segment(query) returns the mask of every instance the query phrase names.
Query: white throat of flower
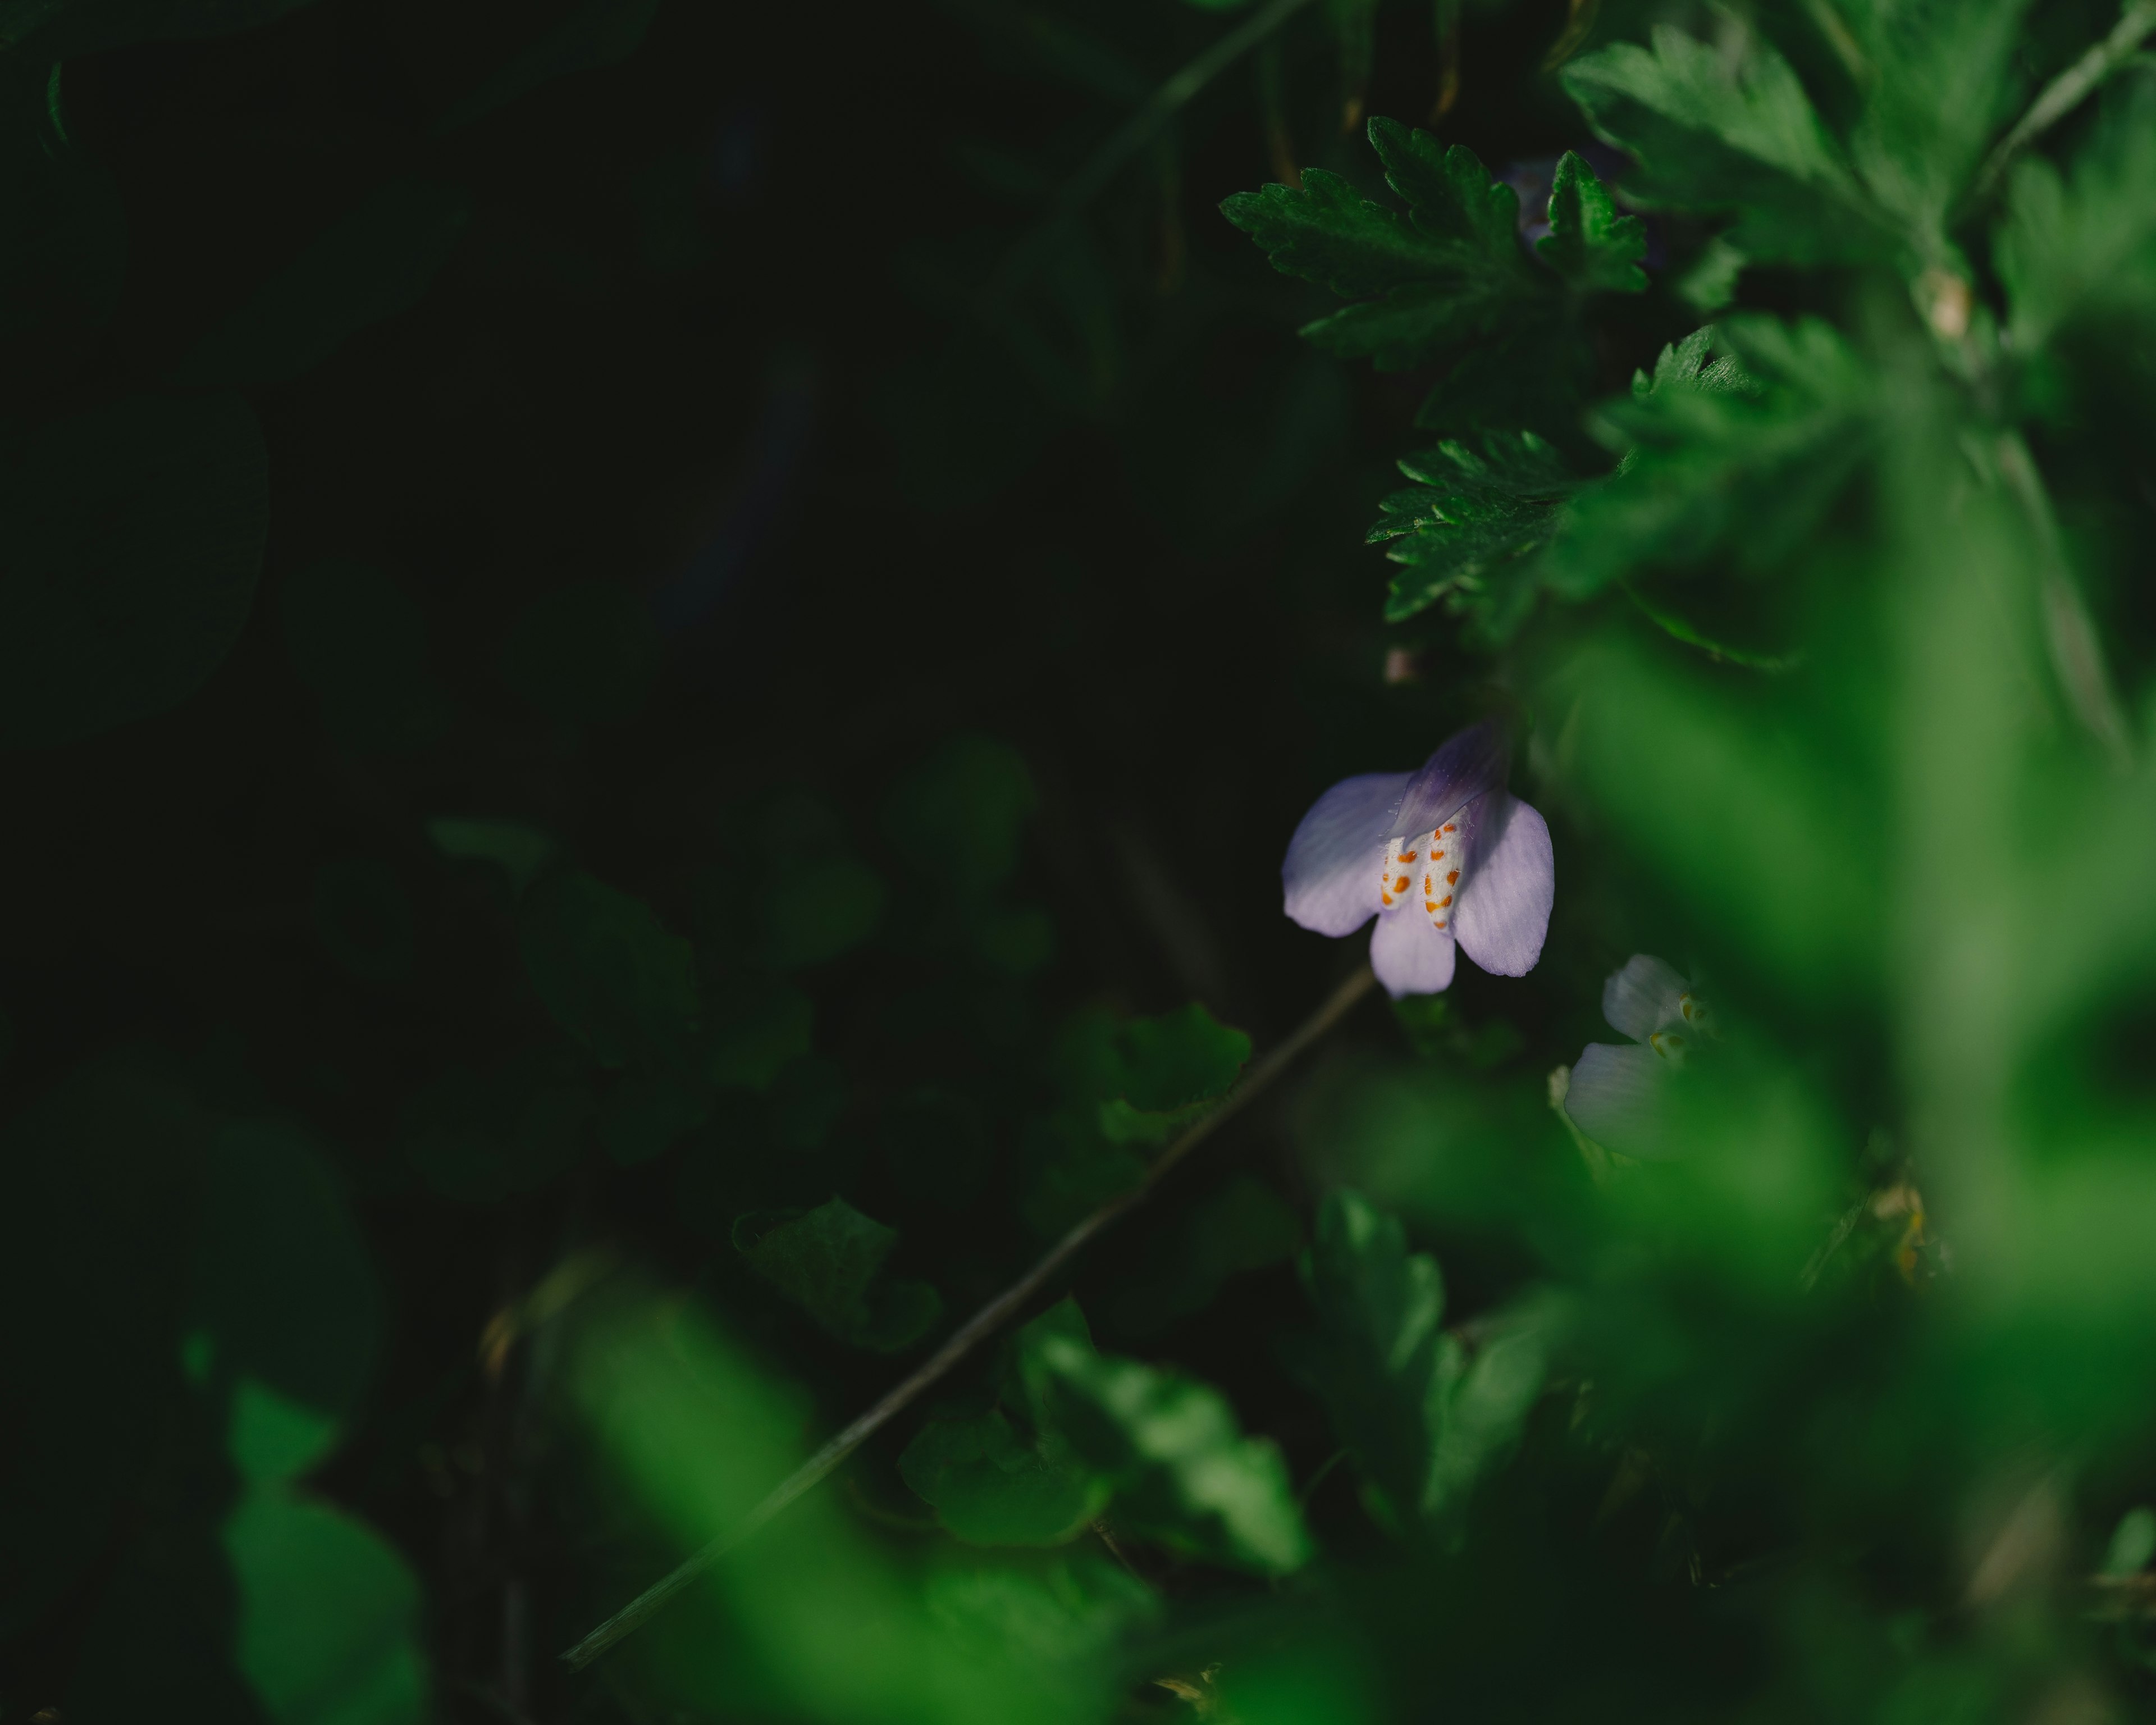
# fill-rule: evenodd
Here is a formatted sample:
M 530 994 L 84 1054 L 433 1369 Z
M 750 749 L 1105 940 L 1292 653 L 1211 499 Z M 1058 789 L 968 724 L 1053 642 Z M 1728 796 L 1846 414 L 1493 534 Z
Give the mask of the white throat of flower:
M 1387 911 L 1418 900 L 1435 931 L 1448 931 L 1464 869 L 1455 823 L 1446 822 L 1418 840 L 1399 835 L 1388 840 L 1381 870 L 1381 908 Z
M 1691 1039 L 1680 1028 L 1672 1027 L 1651 1033 L 1647 1044 L 1674 1067 L 1681 1068 L 1685 1062 Z M 1677 1010 L 1685 1025 L 1711 1036 L 1713 1033 L 1707 1022 L 1706 1010 L 1689 991 L 1681 997 Z

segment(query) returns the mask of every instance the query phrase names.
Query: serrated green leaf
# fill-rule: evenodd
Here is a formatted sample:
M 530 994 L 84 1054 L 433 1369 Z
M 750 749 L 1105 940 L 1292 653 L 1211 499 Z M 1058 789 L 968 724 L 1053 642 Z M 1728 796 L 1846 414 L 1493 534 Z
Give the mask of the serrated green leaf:
M 1434 136 L 1384 117 L 1373 117 L 1367 130 L 1369 140 L 1383 165 L 1388 183 L 1409 206 L 1414 227 L 1432 238 L 1463 247 L 1519 275 L 1519 199 L 1512 185 L 1493 179 L 1479 157 L 1464 146 L 1442 146 Z
M 1306 1373 L 1326 1402 L 1336 1434 L 1388 1504 L 1395 1522 L 1411 1519 L 1420 1509 L 1430 1478 L 1434 1443 L 1430 1400 L 1444 1300 L 1441 1276 L 1433 1256 L 1408 1253 L 1401 1224 L 1379 1212 L 1358 1194 L 1342 1190 L 1329 1195 L 1320 1209 L 1311 1245 L 1298 1266 L 1305 1288 L 1319 1318 L 1319 1333 L 1303 1360 Z
M 1083 1530 L 1104 1508 L 1111 1494 L 1108 1481 L 1080 1463 L 1046 1455 L 1040 1443 L 1022 1437 L 1000 1410 L 969 1419 L 931 1421 L 922 1428 L 900 1457 L 899 1470 L 908 1486 L 936 1509 L 942 1525 L 958 1538 L 977 1545 L 1060 1545 Z
M 183 401 L 134 397 L 47 425 L 14 444 L 0 471 L 0 517 L 9 522 L 9 557 L 0 576 L 0 747 L 44 747 L 98 734 L 173 707 L 205 682 L 238 639 L 251 608 L 268 528 L 268 454 L 254 413 L 234 396 Z
M 649 906 L 578 870 L 565 870 L 545 877 L 523 901 L 520 915 L 520 944 L 527 973 L 556 1023 L 603 1065 L 618 1068 L 633 1059 L 662 1068 L 684 1054 L 700 1008 L 693 958 L 688 942 L 671 933 Z
M 2061 331 L 2082 321 L 2098 322 L 2123 317 L 2147 321 L 2156 302 L 2156 75 L 2144 72 L 2120 81 L 2065 176 L 2049 162 L 2032 157 L 2017 164 L 2010 184 L 2006 213 L 1994 232 L 1994 259 L 2010 300 L 2010 333 L 2016 352 L 2031 355 Z
M 1626 178 L 1627 193 L 1648 207 L 1736 216 L 1728 241 L 1755 260 L 1813 264 L 1867 255 L 1891 243 L 1790 66 L 1768 44 L 1748 35 L 1735 58 L 1669 25 L 1657 25 L 1650 49 L 1621 43 L 1571 62 L 1560 74 L 1567 90 L 1581 106 L 1599 136 L 1634 156 L 1639 170 Z
M 1620 214 L 1608 191 L 1578 153 L 1568 151 L 1558 164 L 1548 208 L 1551 231 L 1537 243 L 1537 252 L 1572 286 L 1580 291 L 1644 292 L 1648 279 L 1638 262 L 1647 252 L 1645 224 L 1639 218 Z
M 1041 1337 L 1032 1355 L 1053 1388 L 1055 1422 L 1081 1459 L 1114 1481 L 1117 1524 L 1189 1553 L 1268 1574 L 1292 1572 L 1307 1560 L 1312 1549 L 1280 1453 L 1269 1441 L 1243 1437 L 1231 1408 L 1218 1391 L 1177 1373 L 1094 1352 L 1067 1336 Z
M 1274 183 L 1257 192 L 1235 193 L 1222 203 L 1223 213 L 1257 242 L 1277 270 L 1327 287 L 1343 297 L 1359 298 L 1461 272 L 1474 255 L 1454 239 L 1427 232 L 1405 215 L 1363 198 L 1345 177 L 1314 167 L 1305 172 L 1299 189 Z
M 1717 328 L 1731 354 L 1709 362 L 1707 331 L 1665 350 L 1654 377 L 1599 409 L 1596 429 L 1609 447 L 1625 456 L 1617 472 L 1569 503 L 1542 562 L 1542 578 L 1566 598 L 1584 598 L 1643 567 L 1686 567 L 1727 557 L 1759 567 L 1796 545 L 1853 475 L 1871 444 L 1872 382 L 1861 359 L 1836 331 L 1815 319 L 1788 325 L 1768 316 L 1732 318 Z
M 897 1233 L 836 1198 L 806 1214 L 744 1216 L 735 1225 L 732 1242 L 757 1272 L 798 1304 L 825 1330 L 842 1341 L 879 1352 L 896 1352 L 918 1339 L 941 1316 L 941 1297 L 926 1282 L 882 1276 L 883 1266 L 899 1240 Z
M 470 221 L 469 203 L 459 188 L 433 182 L 400 180 L 377 188 L 196 344 L 175 367 L 171 380 L 179 386 L 248 388 L 290 381 L 326 360 L 358 331 L 408 309 L 419 301 L 459 241 Z
M 1535 577 L 1531 558 L 1550 538 L 1564 500 L 1588 483 L 1571 475 L 1553 448 L 1532 433 L 1486 438 L 1480 456 L 1455 439 L 1400 463 L 1403 472 L 1419 483 L 1382 501 L 1383 517 L 1368 531 L 1368 542 L 1389 543 L 1388 557 L 1402 567 L 1389 585 L 1384 614 L 1388 621 L 1404 620 L 1444 598 L 1457 611 L 1476 611 L 1499 634 L 1520 608 L 1507 588 L 1522 585 L 1531 598 Z
M 1541 1394 L 1548 1371 L 1547 1344 L 1541 1321 L 1533 1314 L 1502 1326 L 1469 1358 L 1452 1337 L 1440 1337 L 1430 1393 L 1435 1441 L 1422 1504 L 1424 1514 L 1441 1514 L 1462 1502 L 1478 1481 L 1503 1461 L 1517 1443 L 1527 1415 Z
M 1532 312 L 1540 295 L 1515 239 L 1517 196 L 1509 187 L 1495 186 L 1473 154 L 1458 147 L 1442 153 L 1434 138 L 1373 120 L 1369 134 L 1394 185 L 1411 204 L 1409 214 L 1366 200 L 1341 177 L 1312 168 L 1298 190 L 1277 185 L 1232 197 L 1221 206 L 1228 218 L 1250 234 L 1279 269 L 1363 301 L 1305 326 L 1302 335 L 1338 357 L 1370 358 L 1381 370 L 1404 369 Z

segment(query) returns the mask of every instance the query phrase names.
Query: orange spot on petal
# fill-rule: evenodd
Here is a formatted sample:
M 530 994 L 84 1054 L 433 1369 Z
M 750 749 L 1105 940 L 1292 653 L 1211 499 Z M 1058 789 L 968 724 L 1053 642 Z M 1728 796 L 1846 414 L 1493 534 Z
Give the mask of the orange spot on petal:
M 1449 894 L 1439 901 L 1437 906 L 1432 908 L 1443 908 L 1450 906 L 1452 901 L 1452 896 Z
M 1395 892 L 1405 891 L 1409 883 L 1408 875 L 1401 875 L 1394 883 L 1392 891 Z
M 1455 870 L 1448 873 L 1446 879 L 1449 886 L 1456 884 L 1460 877 L 1460 870 Z

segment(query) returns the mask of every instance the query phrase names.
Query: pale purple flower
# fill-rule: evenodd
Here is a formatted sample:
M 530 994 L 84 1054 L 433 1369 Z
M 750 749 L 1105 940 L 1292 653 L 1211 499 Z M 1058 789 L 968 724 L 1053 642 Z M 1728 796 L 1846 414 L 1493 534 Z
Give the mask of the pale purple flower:
M 1282 868 L 1286 914 L 1305 928 L 1334 937 L 1352 934 L 1374 915 L 1370 959 L 1377 977 L 1392 995 L 1442 991 L 1453 978 L 1456 942 L 1486 972 L 1518 977 L 1533 968 L 1543 948 L 1554 892 L 1553 857 L 1548 829 L 1539 814 L 1504 788 L 1509 760 L 1505 733 L 1492 721 L 1453 736 L 1417 772 L 1358 775 L 1333 785 L 1311 807 L 1291 839 Z
M 1581 1131 L 1604 1147 L 1633 1158 L 1652 1159 L 1670 1155 L 1670 1084 L 1703 1034 L 1710 1034 L 1706 1014 L 1686 979 L 1662 959 L 1638 953 L 1605 981 L 1603 999 L 1604 1015 L 1611 1026 L 1634 1040 L 1621 1045 L 1591 1044 L 1572 1070 L 1563 1108 Z

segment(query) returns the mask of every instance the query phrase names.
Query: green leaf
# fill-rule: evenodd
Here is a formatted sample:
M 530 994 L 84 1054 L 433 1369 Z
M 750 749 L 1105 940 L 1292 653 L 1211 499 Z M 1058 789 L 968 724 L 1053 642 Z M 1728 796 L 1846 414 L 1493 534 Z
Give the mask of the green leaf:
M 1435 1440 L 1423 1503 L 1424 1514 L 1441 1514 L 1461 1502 L 1477 1481 L 1502 1463 L 1517 1446 L 1527 1415 L 1541 1394 L 1548 1368 L 1545 1322 L 1532 1312 L 1503 1321 L 1469 1360 L 1460 1343 L 1450 1336 L 1440 1337 L 1430 1394 Z
M 896 1352 L 919 1339 L 941 1316 L 941 1300 L 932 1287 L 916 1280 L 886 1278 L 880 1273 L 898 1240 L 897 1233 L 836 1198 L 806 1214 L 753 1214 L 742 1217 L 733 1228 L 733 1242 L 756 1271 L 808 1312 L 819 1325 L 840 1340 L 879 1352 Z
M 887 893 L 880 876 L 851 856 L 822 857 L 788 869 L 767 885 L 762 895 L 759 923 L 762 932 L 765 961 L 776 969 L 787 969 L 824 962 L 852 950 L 873 934 L 882 918 Z
M 885 828 L 899 857 L 921 875 L 958 895 L 979 894 L 1004 881 L 1016 868 L 1024 824 L 1038 805 L 1038 796 L 1023 759 L 1009 744 L 980 736 L 962 735 L 947 742 L 894 787 L 885 809 Z
M 372 1529 L 327 1504 L 266 1485 L 244 1498 L 224 1527 L 223 1540 L 239 1589 L 238 1664 L 275 1725 L 414 1725 L 429 1716 L 427 1664 L 419 1636 L 420 1598 L 417 1582 L 396 1550 Z
M 322 1151 L 300 1130 L 280 1122 L 226 1125 L 209 1147 L 195 1240 L 188 1322 L 213 1384 L 228 1387 L 232 1398 L 229 1446 L 241 1476 L 251 1480 L 289 1476 L 319 1461 L 359 1400 L 379 1344 L 382 1313 L 372 1263 L 341 1181 Z
M 1072 1461 L 1051 1457 L 1039 1441 L 1024 1439 L 999 1409 L 970 1419 L 932 1421 L 922 1427 L 900 1458 L 899 1470 L 909 1487 L 936 1508 L 940 1523 L 957 1538 L 973 1544 L 1034 1546 L 1061 1544 L 1085 1528 L 1104 1509 L 1111 1492 L 1106 1481 Z
M 2118 319 L 2148 325 L 2156 298 L 2156 75 L 2145 72 L 2120 80 L 2105 104 L 2096 127 L 2073 157 L 2066 176 L 2039 157 L 2018 163 L 2009 187 L 2006 213 L 1994 232 L 1994 259 L 2011 307 L 2010 334 L 2016 353 L 2033 354 L 2060 332 L 2083 321 L 2098 325 Z
M 439 816 L 426 823 L 427 835 L 439 852 L 453 860 L 481 861 L 496 865 L 506 875 L 513 891 L 521 895 L 559 850 L 556 842 L 543 831 L 516 821 Z
M 8 522 L 9 556 L 0 578 L 0 747 L 47 746 L 95 735 L 176 706 L 205 681 L 238 639 L 251 607 L 268 526 L 267 455 L 254 413 L 235 397 L 182 401 L 134 398 L 49 424 L 13 444 L 0 461 L 0 516 Z
M 1211 1306 L 1230 1279 L 1292 1258 L 1301 1241 L 1301 1229 L 1295 1212 L 1268 1184 L 1250 1174 L 1235 1176 L 1155 1236 L 1139 1264 L 1122 1276 L 1102 1310 L 1114 1333 L 1131 1338 L 1150 1334 Z
M 1648 208 L 1738 216 L 1727 239 L 1750 259 L 1815 264 L 1872 254 L 1890 243 L 1789 64 L 1771 45 L 1747 33 L 1733 56 L 1665 23 L 1654 28 L 1651 49 L 1621 43 L 1567 64 L 1559 75 L 1599 136 L 1635 157 L 1639 172 L 1626 177 L 1627 193 Z
M 1856 473 L 1871 444 L 1874 385 L 1861 360 L 1831 326 L 1810 318 L 1792 325 L 1763 316 L 1743 316 L 1664 350 L 1653 380 L 1636 379 L 1632 397 L 1604 404 L 1599 413 L 1598 434 L 1625 459 L 1614 475 L 1574 498 L 1541 563 L 1547 585 L 1568 598 L 1585 598 L 1644 567 L 1687 567 L 1727 559 L 1749 567 L 1769 567 L 1804 538 Z M 1717 336 L 1730 352 L 1709 362 L 1709 342 Z
M 1251 234 L 1277 268 L 1364 301 L 1305 326 L 1303 335 L 1341 357 L 1369 357 L 1380 369 L 1401 370 L 1532 312 L 1541 295 L 1515 239 L 1517 198 L 1509 187 L 1493 184 L 1479 160 L 1460 146 L 1442 152 L 1435 140 L 1387 121 L 1372 121 L 1369 138 L 1387 167 L 1389 181 L 1411 205 L 1406 215 L 1363 198 L 1342 177 L 1316 168 L 1306 172 L 1300 190 L 1277 185 L 1230 197 L 1221 207 L 1229 220 Z
M 1567 151 L 1558 166 L 1548 208 L 1551 231 L 1537 243 L 1537 253 L 1572 286 L 1581 291 L 1643 292 L 1648 278 L 1639 265 L 1646 251 L 1645 224 L 1637 217 L 1620 215 L 1607 189 L 1577 152 Z
M 41 58 L 59 61 L 136 43 L 213 37 L 259 27 L 307 3 L 309 0 L 0 0 L 0 49 L 26 48 Z
M 800 990 L 773 981 L 737 984 L 721 993 L 712 1004 L 711 1029 L 704 1060 L 705 1077 L 716 1088 L 768 1092 L 788 1065 L 809 1053 L 814 1018 L 813 1003 Z
M 1368 126 L 1368 139 L 1382 162 L 1389 186 L 1409 204 L 1414 228 L 1429 237 L 1455 245 L 1514 274 L 1522 275 L 1518 235 L 1519 203 L 1517 192 L 1506 182 L 1493 180 L 1479 157 L 1464 146 L 1441 146 L 1435 137 L 1386 118 L 1373 116 Z
M 1174 1372 L 1097 1353 L 1070 1336 L 1050 1334 L 1035 1339 L 1030 1351 L 1034 1370 L 1051 1386 L 1054 1422 L 1083 1461 L 1114 1481 L 1118 1525 L 1194 1555 L 1268 1574 L 1285 1574 L 1301 1567 L 1312 1551 L 1281 1455 L 1270 1442 L 1242 1436 L 1229 1404 L 1216 1390 Z
M 467 199 L 459 188 L 428 182 L 396 181 L 374 190 L 348 215 L 321 234 L 305 251 L 268 280 L 181 360 L 171 379 L 182 387 L 254 387 L 289 382 L 325 362 L 358 331 L 410 309 L 419 301 L 457 245 L 470 220 Z
M 1336 1434 L 1387 1504 L 1395 1526 L 1419 1514 L 1429 1485 L 1435 1440 L 1430 1402 L 1444 1302 L 1442 1281 L 1434 1257 L 1407 1252 L 1402 1225 L 1353 1191 L 1329 1194 L 1320 1209 L 1311 1246 L 1300 1260 L 1302 1281 L 1320 1321 L 1318 1336 L 1303 1360 L 1305 1373 L 1327 1403 Z
M 1383 500 L 1381 520 L 1368 531 L 1368 542 L 1389 544 L 1387 557 L 1403 569 L 1390 583 L 1384 613 L 1387 621 L 1404 621 L 1443 598 L 1457 613 L 1476 613 L 1493 635 L 1502 636 L 1522 615 L 1536 589 L 1534 556 L 1551 537 L 1564 501 L 1588 483 L 1572 475 L 1552 446 L 1531 433 L 1486 437 L 1481 456 L 1455 439 L 1400 463 L 1402 471 L 1417 484 Z
M 579 871 L 564 870 L 544 877 L 523 900 L 520 918 L 521 949 L 526 971 L 556 1023 L 604 1066 L 619 1067 L 633 1059 L 662 1068 L 685 1052 L 699 1008 L 692 951 L 687 942 L 672 934 L 645 904 Z
M 438 135 L 466 126 L 557 80 L 624 61 L 640 46 L 661 0 L 583 0 L 550 30 L 525 48 L 475 88 L 443 113 L 434 129 Z
M 590 580 L 572 584 L 535 601 L 519 614 L 505 644 L 501 661 L 503 679 L 514 693 L 560 724 L 577 727 L 624 723 L 640 712 L 657 683 L 661 666 L 662 639 L 648 607 L 620 585 Z
M 452 721 L 451 703 L 430 668 L 429 626 L 424 611 L 385 572 L 356 559 L 333 557 L 308 565 L 285 579 L 277 599 L 285 649 L 296 674 L 314 696 L 324 726 L 344 748 L 368 752 L 406 752 L 437 741 Z

